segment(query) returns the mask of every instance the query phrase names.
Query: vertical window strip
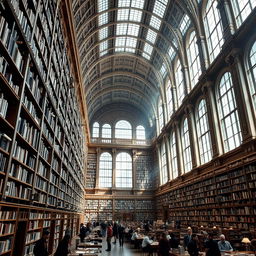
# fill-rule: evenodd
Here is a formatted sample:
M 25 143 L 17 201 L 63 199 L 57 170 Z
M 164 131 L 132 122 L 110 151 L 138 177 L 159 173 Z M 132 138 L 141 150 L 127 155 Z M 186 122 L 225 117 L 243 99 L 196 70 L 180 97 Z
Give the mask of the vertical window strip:
M 186 118 L 183 123 L 182 130 L 182 139 L 183 153 L 184 167 L 184 171 L 185 173 L 189 172 L 192 168 L 192 164 L 191 151 L 190 144 L 189 131 L 188 122 L 187 118 Z

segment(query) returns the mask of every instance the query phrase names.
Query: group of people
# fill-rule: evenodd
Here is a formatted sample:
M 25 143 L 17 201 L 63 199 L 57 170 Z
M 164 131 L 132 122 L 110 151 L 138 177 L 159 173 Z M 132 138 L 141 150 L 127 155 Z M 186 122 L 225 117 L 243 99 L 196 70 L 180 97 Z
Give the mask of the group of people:
M 217 242 L 214 238 L 213 234 L 209 233 L 208 235 L 204 234 L 205 238 L 203 245 L 204 248 L 206 253 L 206 256 L 221 256 L 221 252 L 229 251 L 233 251 L 233 249 L 230 243 L 225 239 L 225 235 L 221 234 L 220 237 L 220 241 Z M 199 242 L 198 237 L 195 233 L 194 235 L 191 228 L 188 228 L 187 234 L 184 238 L 184 246 L 188 251 L 190 256 L 198 256 L 199 254 Z

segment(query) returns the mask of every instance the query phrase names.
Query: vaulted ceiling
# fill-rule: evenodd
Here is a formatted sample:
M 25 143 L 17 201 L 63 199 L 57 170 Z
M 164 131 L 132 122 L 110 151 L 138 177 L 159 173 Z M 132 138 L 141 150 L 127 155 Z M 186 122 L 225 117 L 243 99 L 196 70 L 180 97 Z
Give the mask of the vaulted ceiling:
M 72 5 L 76 29 L 76 38 L 78 46 L 89 117 L 89 121 L 96 112 L 105 106 L 119 102 L 128 103 L 137 108 L 152 120 L 156 118 L 158 96 L 162 96 L 163 87 L 166 77 L 170 78 L 171 63 L 176 54 L 182 54 L 177 50 L 183 47 L 184 35 L 188 28 L 192 26 L 193 15 L 191 13 L 196 12 L 195 8 L 198 4 L 196 0 L 100 0 L 73 0 Z

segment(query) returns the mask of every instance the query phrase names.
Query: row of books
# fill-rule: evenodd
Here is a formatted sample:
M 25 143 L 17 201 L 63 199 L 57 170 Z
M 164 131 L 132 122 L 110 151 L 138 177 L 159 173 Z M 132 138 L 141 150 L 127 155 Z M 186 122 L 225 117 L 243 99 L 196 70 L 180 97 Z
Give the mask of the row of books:
M 6 118 L 8 107 L 8 102 L 6 98 L 5 97 L 4 93 L 0 91 L 0 116 L 3 116 L 1 117 Z
M 15 223 L 5 222 L 0 222 L 0 236 L 3 235 L 13 233 L 15 229 Z
M 43 159 L 46 159 L 44 160 L 49 161 L 50 152 L 50 148 L 47 147 L 43 141 L 41 141 L 39 149 L 39 152 Z
M 37 149 L 39 138 L 39 134 L 40 136 L 39 130 L 32 125 L 26 119 L 19 117 L 18 121 L 17 132 L 19 132 L 22 137 L 34 148 Z
M 10 145 L 12 140 L 9 136 L 4 133 L 0 131 L 0 148 L 1 148 L 6 151 L 9 152 Z
M 48 170 L 49 170 L 47 166 L 41 161 L 39 163 L 38 170 L 38 174 L 46 178 L 48 177 Z
M 9 174 L 10 176 L 14 177 L 23 182 L 30 184 L 32 184 L 33 175 L 32 173 L 22 166 L 18 164 L 14 163 L 12 163 L 11 168 Z
M 30 199 L 31 193 L 31 189 L 30 187 L 26 187 L 22 185 L 18 184 L 17 183 L 12 181 L 8 181 L 7 183 L 5 195 L 10 196 L 25 199 Z
M 25 164 L 33 169 L 35 168 L 36 159 L 35 155 L 26 149 L 18 145 L 17 141 L 15 141 L 13 155 L 14 157 Z
M 23 103 L 26 108 L 33 118 L 36 123 L 40 126 L 40 118 L 38 114 L 38 112 L 35 107 L 35 106 L 32 101 L 28 99 L 27 95 L 24 95 L 24 98 Z
M 51 184 L 50 184 L 48 192 L 52 195 L 57 196 L 58 196 L 58 188 L 55 186 Z
M 52 173 L 50 175 L 50 182 L 56 185 L 58 185 L 59 180 L 57 176 L 58 175 L 56 175 Z
M 3 255 L 3 253 L 9 251 L 11 249 L 12 245 L 12 243 L 13 237 L 11 237 L 4 240 L 1 240 L 0 243 L 0 251 Z
M 28 234 L 27 232 L 26 239 L 26 243 L 31 243 L 29 242 L 35 241 L 40 239 L 40 232 L 29 232 Z
M 0 213 L 0 219 L 3 220 L 16 220 L 17 214 L 17 212 L 15 211 L 1 210 Z
M 36 185 L 35 183 L 36 188 L 38 188 L 44 191 L 47 191 L 47 181 L 38 176 L 37 175 L 36 181 Z
M 39 220 L 32 220 L 34 221 L 29 221 L 28 228 L 31 229 L 35 229 L 39 228 Z

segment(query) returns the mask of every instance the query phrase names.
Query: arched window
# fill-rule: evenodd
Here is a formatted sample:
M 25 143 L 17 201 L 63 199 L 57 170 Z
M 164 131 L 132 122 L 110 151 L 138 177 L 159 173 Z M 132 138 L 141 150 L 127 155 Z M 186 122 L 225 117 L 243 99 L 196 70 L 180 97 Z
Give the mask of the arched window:
M 190 144 L 189 131 L 188 122 L 187 118 L 186 118 L 183 123 L 181 131 L 182 139 L 183 158 L 184 164 L 184 171 L 185 173 L 189 172 L 192 168 L 191 150 Z
M 169 79 L 168 84 L 166 90 L 167 104 L 168 118 L 169 116 L 168 120 L 169 120 L 174 111 L 173 102 L 173 98 L 171 84 L 171 83 Z
M 141 140 L 145 140 L 145 128 L 141 125 L 140 125 L 136 127 L 136 139 Z
M 110 153 L 105 152 L 100 155 L 99 170 L 99 187 L 108 188 L 108 187 L 112 187 L 112 157 Z
M 127 153 L 126 152 L 122 152 L 118 154 L 116 158 L 116 187 L 123 188 L 131 188 L 132 186 L 132 160 L 131 156 Z
M 196 116 L 196 120 L 198 136 L 199 146 L 200 158 L 201 164 L 203 164 L 209 162 L 212 158 L 212 147 L 210 133 L 208 120 L 207 111 L 206 100 L 202 99 L 199 104 L 197 109 Z
M 111 126 L 108 124 L 104 124 L 102 127 L 102 138 L 111 138 L 112 137 L 111 132 Z
M 176 63 L 175 70 L 175 79 L 177 91 L 177 102 L 179 107 L 182 103 L 182 101 L 185 96 L 184 83 L 184 79 L 182 69 L 181 63 L 179 59 L 178 59 Z
M 211 62 L 214 60 L 221 50 L 221 48 L 224 42 L 223 37 L 222 27 L 220 14 L 217 8 L 218 3 L 217 0 L 208 0 L 208 2 L 206 8 L 204 19 L 205 28 L 207 40 L 208 49 L 209 53 L 210 61 Z
M 227 152 L 237 147 L 241 144 L 241 132 L 237 109 L 234 93 L 231 75 L 230 72 L 226 72 L 222 77 L 218 86 L 218 97 L 219 115 L 221 123 L 223 142 L 224 140 L 224 151 Z
M 174 179 L 178 177 L 178 173 L 177 156 L 177 152 L 176 143 L 175 132 L 172 132 L 171 136 L 170 137 L 170 142 L 171 164 L 172 174 L 172 178 Z
M 97 138 L 99 137 L 99 127 L 100 127 L 98 122 L 96 122 L 93 124 L 93 128 L 92 137 Z
M 161 100 L 159 101 L 158 110 L 159 125 L 159 132 L 160 134 L 162 127 L 163 129 L 164 124 L 164 120 L 163 111 L 162 101 Z
M 201 73 L 201 65 L 199 56 L 199 52 L 197 43 L 197 39 L 195 31 L 193 31 L 190 35 L 188 46 L 187 45 L 188 63 L 190 68 L 189 69 L 191 84 L 191 89 L 195 86 Z
M 167 161 L 166 157 L 167 157 L 166 153 L 165 144 L 166 143 L 162 142 L 161 149 L 161 172 L 160 170 L 161 178 L 161 185 L 165 184 L 168 180 L 167 165 Z
M 128 121 L 122 120 L 121 120 L 117 122 L 115 128 L 115 138 L 130 139 L 132 138 L 132 130 L 131 125 Z
M 232 5 L 234 12 L 235 17 L 237 26 L 239 27 L 245 20 L 256 6 L 256 1 L 254 0 L 233 0 L 231 1 L 230 1 Z
M 249 71 L 248 69 L 249 74 L 250 86 L 250 91 L 253 103 L 254 109 L 256 112 L 256 41 L 255 41 L 250 51 L 249 56 Z

